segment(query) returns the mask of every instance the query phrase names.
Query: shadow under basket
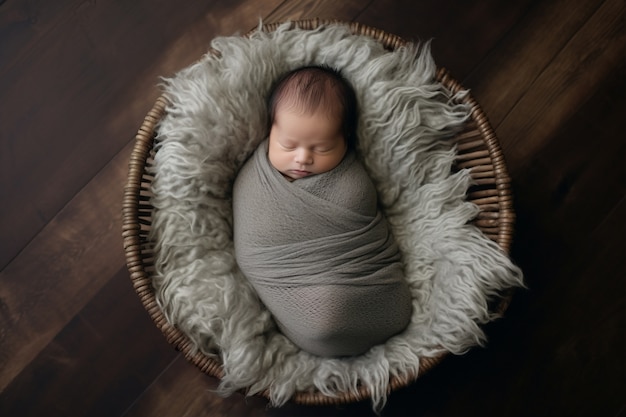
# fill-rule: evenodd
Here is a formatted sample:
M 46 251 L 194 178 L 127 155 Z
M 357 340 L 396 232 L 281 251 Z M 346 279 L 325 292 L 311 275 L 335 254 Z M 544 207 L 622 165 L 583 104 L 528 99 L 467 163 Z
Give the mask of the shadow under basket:
M 146 116 L 136 135 L 134 147 L 130 159 L 128 176 L 123 199 L 123 238 L 127 265 L 134 288 L 153 321 L 170 343 L 203 372 L 219 379 L 223 374 L 220 361 L 193 350 L 193 344 L 186 335 L 167 321 L 156 300 L 152 280 L 154 254 L 148 236 L 152 222 L 151 189 L 152 178 L 146 170 L 152 164 L 154 153 L 153 145 L 156 127 L 166 112 L 167 99 L 160 96 Z M 455 169 L 471 168 L 471 175 L 475 184 L 470 189 L 466 199 L 479 206 L 480 212 L 472 222 L 489 238 L 497 243 L 508 255 L 512 241 L 515 215 L 513 210 L 509 176 L 498 140 L 484 113 L 471 94 L 467 94 L 462 100 L 471 107 L 471 116 L 461 132 L 451 139 L 456 146 L 457 152 Z M 345 393 L 335 397 L 329 397 L 319 392 L 297 392 L 292 398 L 292 402 L 308 405 L 325 405 L 355 402 L 369 398 L 369 392 L 362 388 L 356 393 Z M 406 45 L 406 41 L 395 35 L 357 23 L 346 23 L 354 34 L 369 36 L 390 50 Z M 392 377 L 389 386 L 390 391 L 406 386 L 442 361 L 447 353 L 431 358 L 421 358 L 418 373 L 404 377 Z M 438 81 L 454 93 L 465 89 L 444 70 L 440 67 L 436 75 Z M 322 25 L 342 22 L 314 19 L 292 22 L 296 27 L 312 31 Z M 511 296 L 509 292 L 494 309 L 501 314 L 507 309 Z M 280 23 L 263 25 L 263 30 L 270 32 L 276 30 Z

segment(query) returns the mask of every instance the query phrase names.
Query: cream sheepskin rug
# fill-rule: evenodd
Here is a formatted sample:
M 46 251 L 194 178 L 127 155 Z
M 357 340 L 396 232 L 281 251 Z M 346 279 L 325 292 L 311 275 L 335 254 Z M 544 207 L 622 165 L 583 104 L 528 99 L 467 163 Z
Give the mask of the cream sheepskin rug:
M 151 236 L 156 252 L 154 284 L 158 301 L 169 321 L 185 332 L 202 353 L 219 356 L 225 373 L 219 389 L 225 395 L 244 388 L 250 395 L 269 389 L 272 405 L 282 405 L 297 391 L 317 389 L 327 395 L 356 390 L 358 383 L 368 388 L 375 408 L 381 410 L 386 400 L 389 377 L 418 371 L 420 358 L 432 356 L 443 350 L 459 354 L 486 341 L 480 326 L 495 318 L 487 306 L 505 288 L 522 285 L 522 275 L 505 254 L 469 222 L 477 213 L 477 207 L 464 199 L 471 180 L 468 171 L 450 173 L 456 152 L 443 141 L 468 119 L 468 107 L 459 104 L 434 78 L 436 68 L 427 45 L 409 47 L 390 52 L 369 37 L 350 34 L 347 26 L 331 25 L 314 31 L 290 30 L 286 24 L 273 33 L 256 32 L 250 39 L 238 36 L 217 38 L 210 44 L 214 51 L 165 82 L 163 87 L 170 104 L 158 130 L 153 175 L 153 224 Z M 265 99 L 273 81 L 283 72 L 306 64 L 327 64 L 340 69 L 356 90 L 360 106 L 359 151 L 365 165 L 376 185 L 382 205 L 404 258 L 406 276 L 412 291 L 414 312 L 407 330 L 359 357 L 336 359 L 316 357 L 301 351 L 278 332 L 271 317 L 237 267 L 233 251 L 231 189 L 239 168 L 267 134 Z

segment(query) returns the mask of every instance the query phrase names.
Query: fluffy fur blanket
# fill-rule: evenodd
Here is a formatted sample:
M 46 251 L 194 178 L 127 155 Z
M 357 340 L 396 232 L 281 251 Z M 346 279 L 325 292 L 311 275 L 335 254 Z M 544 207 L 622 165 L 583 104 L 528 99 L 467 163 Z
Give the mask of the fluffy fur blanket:
M 268 140 L 265 140 L 237 175 L 233 190 L 234 244 L 237 263 L 271 313 L 282 333 L 303 350 L 322 356 L 350 356 L 360 354 L 403 330 L 409 322 L 411 313 L 411 296 L 403 272 L 400 253 L 377 202 L 375 187 L 353 152 L 349 152 L 338 166 L 327 172 L 290 182 L 270 164 L 268 156 Z
M 433 79 L 436 68 L 427 46 L 402 48 L 391 53 L 369 37 L 352 35 L 345 26 L 330 26 L 314 31 L 289 30 L 287 25 L 272 33 L 258 32 L 249 39 L 235 36 L 215 39 L 210 46 L 219 53 L 211 53 L 165 82 L 164 90 L 171 103 L 159 128 L 153 169 L 153 223 L 151 236 L 156 252 L 154 284 L 159 304 L 170 321 L 184 332 L 207 355 L 219 355 L 225 372 L 219 389 L 226 394 L 245 387 L 250 395 L 269 388 L 273 405 L 281 405 L 296 392 L 316 388 L 328 395 L 357 389 L 357 383 L 369 389 L 375 408 L 384 406 L 390 375 L 402 375 L 418 369 L 420 360 L 444 350 L 459 354 L 486 340 L 480 326 L 494 318 L 487 305 L 504 288 L 522 285 L 521 273 L 505 254 L 469 222 L 478 210 L 464 199 L 471 180 L 468 172 L 450 173 L 456 152 L 443 141 L 468 118 L 468 107 L 457 104 L 451 94 Z M 274 79 L 287 70 L 310 63 L 337 66 L 355 88 L 361 112 L 358 130 L 360 156 L 378 191 L 379 197 L 402 255 L 413 303 L 412 319 L 405 331 L 362 355 L 347 359 L 321 359 L 299 349 L 278 331 L 272 319 L 237 266 L 234 255 L 231 196 L 233 182 L 239 169 L 267 134 L 265 98 Z

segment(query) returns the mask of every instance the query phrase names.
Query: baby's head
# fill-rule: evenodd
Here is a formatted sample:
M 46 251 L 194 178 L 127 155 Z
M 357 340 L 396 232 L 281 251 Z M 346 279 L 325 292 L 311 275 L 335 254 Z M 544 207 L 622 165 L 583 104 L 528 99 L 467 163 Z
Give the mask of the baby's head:
M 356 140 L 357 107 L 355 94 L 349 83 L 335 69 L 319 66 L 310 66 L 296 69 L 281 77 L 275 85 L 270 95 L 268 104 L 270 129 L 268 156 L 271 164 L 288 179 L 292 180 L 329 171 L 339 165 L 349 148 L 353 147 Z

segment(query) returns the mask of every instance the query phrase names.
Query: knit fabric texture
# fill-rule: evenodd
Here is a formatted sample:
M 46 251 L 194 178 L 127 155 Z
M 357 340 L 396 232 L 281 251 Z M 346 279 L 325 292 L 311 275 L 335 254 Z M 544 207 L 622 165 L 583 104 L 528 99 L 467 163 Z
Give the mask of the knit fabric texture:
M 360 354 L 403 330 L 409 322 L 412 308 L 410 292 L 403 273 L 400 253 L 382 213 L 378 208 L 375 188 L 364 169 L 351 151 L 337 167 L 327 172 L 290 182 L 269 163 L 266 139 L 239 172 L 233 190 L 234 240 L 237 263 L 275 319 L 281 331 L 301 349 L 320 356 L 343 356 Z

